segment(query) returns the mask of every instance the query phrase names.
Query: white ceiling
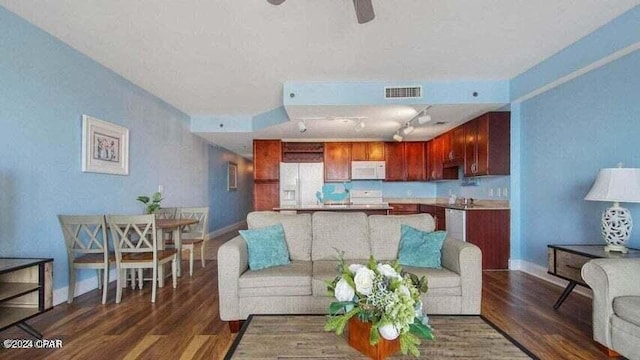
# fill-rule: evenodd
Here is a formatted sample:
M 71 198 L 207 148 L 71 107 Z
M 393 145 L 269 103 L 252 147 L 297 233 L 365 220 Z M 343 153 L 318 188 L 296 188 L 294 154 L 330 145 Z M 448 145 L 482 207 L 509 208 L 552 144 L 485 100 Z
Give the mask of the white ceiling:
M 282 85 L 284 81 L 469 80 L 487 80 L 510 79 L 598 28 L 640 2 L 634 0 L 373 0 L 376 17 L 371 23 L 357 25 L 352 0 L 289 0 L 279 6 L 270 5 L 264 0 L 0 0 L 0 4 L 119 74 L 192 116 L 257 114 L 282 106 Z M 290 124 L 282 124 L 269 131 L 277 132 Z M 282 134 L 293 138 L 296 134 L 282 130 Z
M 198 133 L 205 139 L 232 150 L 245 157 L 252 157 L 252 150 L 251 143 L 254 138 L 267 139 L 282 139 L 286 141 L 323 141 L 382 140 L 391 141 L 394 132 L 410 120 L 415 127 L 415 131 L 403 138 L 408 141 L 429 139 L 459 125 L 464 122 L 489 111 L 496 110 L 505 104 L 459 104 L 457 105 L 435 105 L 428 108 L 427 112 L 433 120 L 424 125 L 417 125 L 416 116 L 421 115 L 426 106 L 296 106 L 288 108 L 288 113 L 292 120 L 250 133 L 234 133 L 232 137 L 226 132 L 210 133 Z M 306 131 L 301 133 L 297 126 L 300 119 L 304 120 Z M 361 120 L 365 125 L 364 129 L 356 127 Z

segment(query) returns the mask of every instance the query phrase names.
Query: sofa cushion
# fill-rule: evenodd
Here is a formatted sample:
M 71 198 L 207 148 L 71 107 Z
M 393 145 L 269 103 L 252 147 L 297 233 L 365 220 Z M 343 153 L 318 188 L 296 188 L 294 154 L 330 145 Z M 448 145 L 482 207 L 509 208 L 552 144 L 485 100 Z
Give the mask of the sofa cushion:
M 258 212 L 252 212 L 247 215 L 247 224 L 249 229 L 260 228 L 273 225 L 280 223 L 284 227 L 285 238 L 290 256 L 290 260 L 300 260 L 307 261 L 311 259 L 311 245 L 312 241 L 311 220 L 310 214 L 283 214 L 271 211 L 262 211 Z
M 246 271 L 240 276 L 238 284 L 240 297 L 261 296 L 311 295 L 311 285 L 312 263 L 309 261 L 292 261 L 290 265 L 274 267 L 256 271 Z
M 419 277 L 427 276 L 428 286 L 428 290 L 426 294 L 429 296 L 461 295 L 461 279 L 459 274 L 445 268 L 438 269 L 404 266 L 403 270 L 407 272 L 412 273 Z
M 408 225 L 402 224 L 401 229 L 402 234 L 398 254 L 399 263 L 404 266 L 422 267 L 431 268 L 441 268 L 441 251 L 443 243 L 447 233 L 443 231 L 426 232 L 418 230 Z
M 640 296 L 623 296 L 614 298 L 613 303 L 613 309 L 615 314 L 622 319 L 632 323 L 640 327 Z
M 401 236 L 401 225 L 405 224 L 422 231 L 435 231 L 435 222 L 430 214 L 417 214 L 415 215 L 373 215 L 369 216 L 369 232 L 371 247 L 371 253 L 378 261 L 391 261 L 396 259 L 398 255 L 399 244 Z
M 250 270 L 260 270 L 276 266 L 287 265 L 290 263 L 289 254 L 284 237 L 284 231 L 281 224 L 277 224 L 267 227 L 248 230 L 240 230 L 239 232 L 246 242 L 248 249 L 248 262 Z
M 345 260 L 357 259 L 368 259 L 370 255 L 369 230 L 367 214 L 358 212 L 315 212 L 312 216 L 312 229 L 313 233 L 312 254 L 312 260 L 333 260 L 337 259 L 338 253 L 336 250 L 345 252 L 344 257 Z

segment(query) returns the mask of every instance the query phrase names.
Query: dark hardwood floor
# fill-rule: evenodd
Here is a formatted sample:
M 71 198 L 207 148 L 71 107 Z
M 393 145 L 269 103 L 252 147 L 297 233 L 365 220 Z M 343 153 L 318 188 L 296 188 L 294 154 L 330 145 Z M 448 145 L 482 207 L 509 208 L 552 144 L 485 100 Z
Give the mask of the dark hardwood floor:
M 54 350 L 37 349 L 21 350 L 0 349 L 0 359 L 222 359 L 235 336 L 218 317 L 217 278 L 217 266 L 215 261 L 208 261 L 205 268 L 196 267 L 193 278 L 182 276 L 175 290 L 168 286 L 159 290 L 156 304 L 150 304 L 150 286 L 146 285 L 143 290 L 125 290 L 121 304 L 115 305 L 115 283 L 110 284 L 108 304 L 100 305 L 100 295 L 96 289 L 75 299 L 73 304 L 60 304 L 52 310 L 28 322 L 50 339 L 63 339 L 63 348 Z M 606 359 L 591 339 L 591 300 L 573 293 L 557 312 L 551 307 L 563 289 L 516 270 L 495 272 L 485 272 L 482 313 L 496 325 L 542 359 Z M 29 337 L 16 327 L 0 332 L 0 339 Z

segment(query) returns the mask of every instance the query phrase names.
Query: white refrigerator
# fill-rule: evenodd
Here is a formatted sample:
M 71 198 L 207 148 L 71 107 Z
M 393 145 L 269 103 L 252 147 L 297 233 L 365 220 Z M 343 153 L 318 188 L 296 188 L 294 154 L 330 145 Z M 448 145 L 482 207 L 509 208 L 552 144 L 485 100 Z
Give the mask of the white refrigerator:
M 324 184 L 324 163 L 280 163 L 280 207 L 291 207 L 309 205 L 316 205 L 318 201 L 315 193 L 321 191 Z

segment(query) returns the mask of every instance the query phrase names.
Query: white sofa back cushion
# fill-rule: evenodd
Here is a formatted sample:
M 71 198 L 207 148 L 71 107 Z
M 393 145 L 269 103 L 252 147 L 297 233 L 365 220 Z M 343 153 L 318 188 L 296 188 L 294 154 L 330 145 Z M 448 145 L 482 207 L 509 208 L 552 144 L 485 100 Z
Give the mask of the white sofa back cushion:
M 337 259 L 337 254 L 336 249 L 345 252 L 344 258 L 348 260 L 353 259 L 368 259 L 370 255 L 369 228 L 367 214 L 358 212 L 315 212 L 312 216 L 313 244 L 312 245 L 312 260 L 333 260 Z
M 388 261 L 397 259 L 399 244 L 401 236 L 401 225 L 404 224 L 419 230 L 431 232 L 435 230 L 435 222 L 430 214 L 416 214 L 414 215 L 373 215 L 369 216 L 369 232 L 372 254 L 378 260 Z
M 311 245 L 312 241 L 311 220 L 310 214 L 282 214 L 278 212 L 268 211 L 260 211 L 256 212 L 252 212 L 247 215 L 247 224 L 249 229 L 262 228 L 280 223 L 283 226 L 285 237 L 291 260 L 297 260 L 310 261 L 311 257 Z

